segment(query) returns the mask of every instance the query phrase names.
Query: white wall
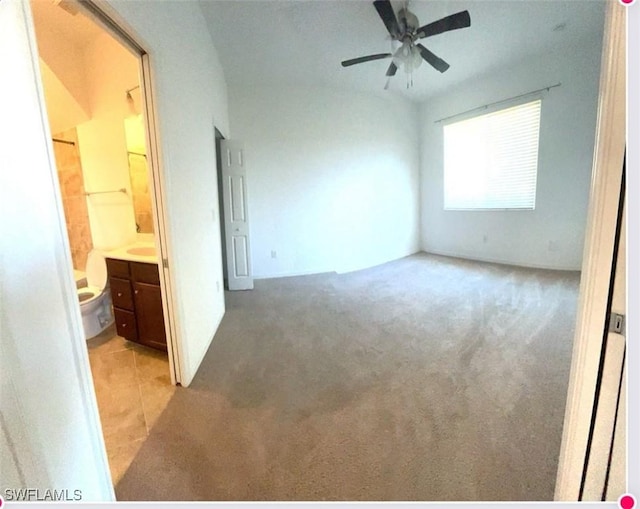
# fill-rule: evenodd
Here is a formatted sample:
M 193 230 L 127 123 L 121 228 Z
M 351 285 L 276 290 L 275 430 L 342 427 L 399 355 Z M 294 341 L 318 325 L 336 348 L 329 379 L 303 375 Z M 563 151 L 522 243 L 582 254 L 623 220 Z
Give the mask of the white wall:
M 5 488 L 69 489 L 72 496 L 75 489 L 82 490 L 83 500 L 113 500 L 113 492 L 91 378 L 65 226 L 42 91 L 38 84 L 38 58 L 29 19 L 27 2 L 8 0 L 0 2 L 0 47 L 12 50 L 0 52 L 0 74 L 12 78 L 0 80 L 0 187 L 0 470 L 0 488 L 7 499 Z
M 85 78 L 92 119 L 77 126 L 79 148 L 83 172 L 85 191 L 108 191 L 126 188 L 129 194 L 115 193 L 93 195 L 86 197 L 93 244 L 96 249 L 111 249 L 132 243 L 137 237 L 129 171 L 124 121 L 129 112 L 125 91 L 139 84 L 138 59 L 108 34 L 104 32 L 85 49 L 82 56 L 84 64 Z
M 201 12 L 196 2 L 134 2 L 109 0 L 113 15 L 132 31 L 150 55 L 157 112 L 168 217 L 168 236 L 169 264 L 174 284 L 173 302 L 176 310 L 183 386 L 190 383 L 211 341 L 224 312 L 220 232 L 218 217 L 214 123 L 225 136 L 229 135 L 226 86 L 224 74 Z
M 581 266 L 594 146 L 600 61 L 601 33 L 594 33 L 592 38 L 569 47 L 562 48 L 508 69 L 495 72 L 426 102 L 421 108 L 422 144 L 422 209 L 421 214 L 422 246 L 425 251 L 456 256 L 521 265 L 550 268 L 579 270 Z M 443 211 L 443 150 L 442 125 L 435 120 L 547 86 L 559 82 L 563 85 L 543 95 L 536 207 L 534 211 Z
M 346 271 L 360 269 L 411 254 L 419 250 L 418 149 L 417 106 L 392 96 L 384 98 L 322 88 L 304 89 L 278 89 L 253 86 L 241 89 L 233 86 L 230 90 L 230 113 L 234 139 L 244 142 L 247 171 L 253 271 L 255 277 L 269 277 L 330 271 Z

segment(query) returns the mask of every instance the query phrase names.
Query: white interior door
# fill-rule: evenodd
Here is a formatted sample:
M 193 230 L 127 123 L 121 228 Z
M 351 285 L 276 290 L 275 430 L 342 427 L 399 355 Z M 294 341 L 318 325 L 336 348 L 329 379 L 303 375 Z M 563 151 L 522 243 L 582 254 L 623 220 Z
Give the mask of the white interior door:
M 221 140 L 221 151 L 224 216 L 226 252 L 227 262 L 227 278 L 229 290 L 245 290 L 254 289 L 251 267 L 246 172 L 243 147 L 241 143 L 233 140 Z

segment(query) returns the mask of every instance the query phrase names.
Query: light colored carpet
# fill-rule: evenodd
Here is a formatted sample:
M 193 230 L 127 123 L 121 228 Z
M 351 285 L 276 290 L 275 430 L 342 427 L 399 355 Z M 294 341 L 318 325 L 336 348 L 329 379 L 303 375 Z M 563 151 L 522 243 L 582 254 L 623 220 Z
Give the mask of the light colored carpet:
M 330 274 L 257 281 L 255 291 L 227 293 L 227 313 L 191 388 L 178 390 L 115 491 L 119 500 L 552 500 L 565 404 L 579 280 L 579 273 L 532 270 L 419 254 L 374 268 L 342 275 Z

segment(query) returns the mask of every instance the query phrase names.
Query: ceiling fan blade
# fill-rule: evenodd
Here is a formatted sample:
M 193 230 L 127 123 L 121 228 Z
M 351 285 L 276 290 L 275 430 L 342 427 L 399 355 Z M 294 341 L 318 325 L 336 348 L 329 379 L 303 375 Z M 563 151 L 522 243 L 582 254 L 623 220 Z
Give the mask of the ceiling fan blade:
M 417 44 L 417 46 L 423 59 L 427 62 L 437 70 L 443 73 L 450 67 L 448 63 L 441 59 L 422 45 L 423 44 Z
M 399 30 L 398 23 L 395 13 L 391 4 L 389 0 L 375 0 L 373 4 L 392 38 L 396 38 L 399 34 Z
M 382 59 L 391 57 L 393 55 L 390 53 L 382 53 L 380 54 L 375 54 L 356 58 L 348 60 L 342 61 L 341 66 L 345 67 L 353 65 L 370 61 Z
M 395 75 L 398 69 L 397 65 L 393 62 L 389 65 L 386 74 L 387 77 L 391 77 Z
M 418 29 L 417 32 L 419 38 L 423 38 L 443 33 L 449 31 L 469 27 L 471 23 L 469 12 L 465 10 L 455 14 L 446 17 L 426 25 Z

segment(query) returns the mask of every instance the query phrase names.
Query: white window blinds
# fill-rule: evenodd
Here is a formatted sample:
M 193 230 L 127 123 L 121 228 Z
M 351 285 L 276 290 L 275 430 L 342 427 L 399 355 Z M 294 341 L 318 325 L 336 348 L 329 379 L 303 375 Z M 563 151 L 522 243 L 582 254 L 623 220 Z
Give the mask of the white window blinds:
M 444 126 L 444 209 L 535 209 L 540 121 L 541 99 Z

